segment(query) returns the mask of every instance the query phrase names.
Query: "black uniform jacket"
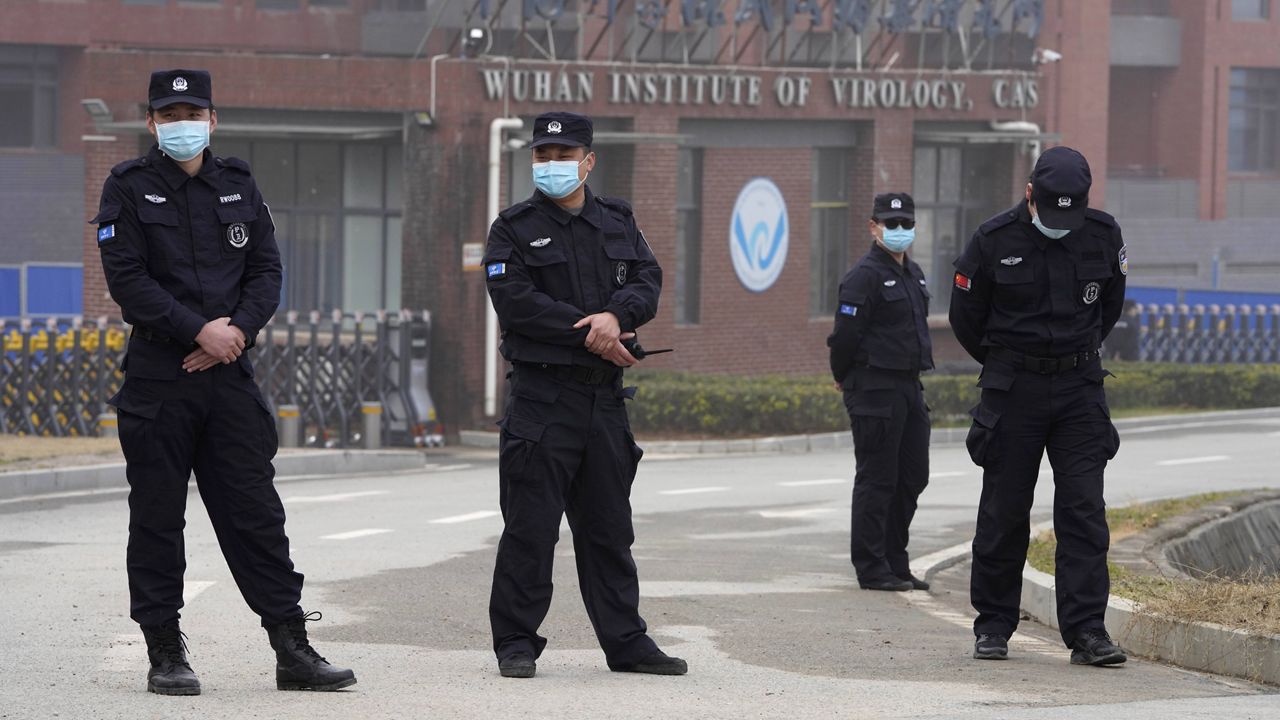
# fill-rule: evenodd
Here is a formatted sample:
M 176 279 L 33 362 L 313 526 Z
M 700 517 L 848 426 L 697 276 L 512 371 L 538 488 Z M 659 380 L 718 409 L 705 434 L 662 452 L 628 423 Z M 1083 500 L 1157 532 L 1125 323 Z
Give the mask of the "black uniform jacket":
M 116 165 L 104 184 L 99 212 L 90 222 L 98 225 L 98 243 L 107 285 L 126 322 L 144 329 L 153 339 L 131 338 L 124 363 L 129 376 L 171 380 L 183 373 L 181 360 L 194 349 L 194 339 L 208 321 L 223 317 L 242 330 L 250 343 L 273 315 L 281 297 L 282 269 L 271 217 L 245 162 L 235 158 L 216 158 L 206 149 L 201 171 L 193 178 L 155 147 L 145 156 Z M 238 358 L 246 373 L 253 374 L 247 353 Z
M 636 224 L 629 204 L 619 199 L 594 196 L 588 187 L 583 211 L 576 217 L 539 192 L 501 212 L 490 229 L 484 259 L 488 289 L 502 327 L 502 355 L 509 361 L 608 368 L 614 366 L 583 347 L 589 328 L 574 329 L 574 324 L 585 316 L 607 311 L 617 316 L 623 332 L 634 331 L 655 317 L 662 280 L 661 269 Z
M 906 257 L 905 266 L 899 263 L 885 250 L 877 244 L 853 266 L 841 281 L 834 329 L 827 341 L 830 351 L 830 367 L 836 381 L 852 390 L 850 371 L 861 366 L 900 371 L 921 371 L 933 368 L 930 336 L 927 322 L 929 299 L 925 276 L 917 263 Z
M 1122 311 L 1128 265 L 1121 230 L 1111 214 L 1088 208 L 1086 225 L 1056 241 L 1046 237 L 1033 226 L 1028 206 L 1025 202 L 982 223 L 956 262 L 949 319 L 956 337 L 971 356 L 984 363 L 989 348 L 998 347 L 1037 357 L 1057 357 L 1097 350 L 1115 324 Z

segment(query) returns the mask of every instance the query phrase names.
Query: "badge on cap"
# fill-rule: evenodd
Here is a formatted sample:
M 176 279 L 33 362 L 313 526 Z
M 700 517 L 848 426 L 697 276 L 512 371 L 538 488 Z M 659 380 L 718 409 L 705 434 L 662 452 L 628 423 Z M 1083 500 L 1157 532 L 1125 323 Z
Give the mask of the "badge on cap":
M 562 131 L 562 124 L 558 121 L 552 121 L 548 123 L 547 130 L 548 134 L 560 134 Z
M 234 248 L 239 249 L 244 247 L 248 241 L 248 232 L 246 224 L 241 222 L 237 222 L 230 225 L 227 230 L 227 238 L 230 245 Z
M 1092 304 L 1097 301 L 1100 293 L 1100 283 L 1093 281 L 1085 285 L 1082 299 L 1085 304 Z
M 1063 208 L 1064 209 L 1072 207 L 1072 198 L 1065 196 L 1063 196 L 1058 198 L 1057 204 L 1059 208 Z
M 902 207 L 902 202 L 899 198 L 895 198 L 891 200 L 890 205 L 891 209 L 900 210 Z
M 1119 264 L 1119 268 L 1122 274 L 1127 276 L 1128 271 L 1127 252 L 1127 245 L 1121 248 L 1118 254 Z
M 174 79 L 172 83 L 172 90 L 176 92 L 186 92 L 189 86 L 187 80 L 180 76 Z

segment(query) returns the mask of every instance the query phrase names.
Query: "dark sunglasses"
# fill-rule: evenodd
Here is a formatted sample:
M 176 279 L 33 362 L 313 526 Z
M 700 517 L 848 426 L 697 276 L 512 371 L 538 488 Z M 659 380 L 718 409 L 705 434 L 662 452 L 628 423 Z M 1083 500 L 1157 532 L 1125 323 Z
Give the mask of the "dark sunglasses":
M 889 229 L 913 229 L 915 226 L 915 220 L 897 219 L 882 220 L 882 224 Z

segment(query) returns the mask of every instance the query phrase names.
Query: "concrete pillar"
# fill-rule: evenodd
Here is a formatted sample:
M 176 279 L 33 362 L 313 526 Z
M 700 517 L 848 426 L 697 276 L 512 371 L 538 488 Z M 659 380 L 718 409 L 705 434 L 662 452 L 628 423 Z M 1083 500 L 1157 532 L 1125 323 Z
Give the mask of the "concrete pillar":
M 118 428 L 117 417 L 115 413 L 101 413 L 98 417 L 98 437 L 118 437 Z
M 382 446 L 381 437 L 381 429 L 383 408 L 381 402 L 362 402 L 361 411 L 364 422 L 363 437 L 365 449 L 377 449 Z
M 300 412 L 298 405 L 286 404 L 279 406 L 277 413 L 278 417 L 278 433 L 280 440 L 280 447 L 291 448 L 299 446 Z

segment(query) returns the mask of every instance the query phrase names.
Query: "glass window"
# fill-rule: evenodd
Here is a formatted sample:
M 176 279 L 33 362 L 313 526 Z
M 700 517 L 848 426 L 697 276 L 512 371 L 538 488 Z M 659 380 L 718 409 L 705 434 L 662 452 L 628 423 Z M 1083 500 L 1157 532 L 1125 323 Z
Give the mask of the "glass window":
M 359 310 L 368 311 L 379 309 L 382 301 L 384 233 L 382 216 L 359 216 L 349 215 L 345 218 L 343 238 L 343 256 L 342 309 L 349 311 Z
M 1239 172 L 1275 173 L 1280 171 L 1280 70 L 1262 69 L 1232 69 L 1229 98 L 1228 149 L 1229 170 Z
M 675 320 L 677 324 L 690 325 L 700 323 L 700 290 L 702 247 L 701 207 L 703 150 L 697 148 L 680 148 L 677 169 L 677 214 L 675 272 Z
M 937 149 L 933 147 L 915 147 L 914 154 L 913 177 L 913 199 L 917 204 L 936 202 L 938 198 L 937 189 Z
M 810 221 L 810 287 L 809 310 L 812 317 L 833 315 L 838 303 L 839 282 L 848 268 L 849 228 L 849 205 L 848 194 L 849 154 L 847 150 L 830 148 L 816 148 L 813 155 Z
M 300 8 L 300 0 L 257 0 L 256 5 L 258 9 L 275 10 L 295 10 Z
M 384 147 L 386 160 L 385 165 L 385 207 L 390 210 L 398 211 L 402 210 L 403 200 L 402 195 L 404 168 L 402 148 L 397 145 Z
M 1269 19 L 1270 0 L 1232 0 L 1231 5 L 1232 20 L 1239 21 L 1264 20 Z
M 401 289 L 402 285 L 401 263 L 402 259 L 402 218 L 397 216 L 389 216 L 386 221 L 385 278 L 384 298 L 381 307 L 387 309 L 398 309 L 402 307 Z
M 383 163 L 384 151 L 382 146 L 367 144 L 353 144 L 345 146 L 345 165 L 342 172 L 344 189 L 343 205 L 349 208 L 381 208 L 383 201 L 383 184 L 384 174 Z
M 58 135 L 57 89 L 58 61 L 57 51 L 50 47 L 0 46 L 0 147 L 27 148 L 48 148 L 56 146 Z
M 342 180 L 340 146 L 332 143 L 299 143 L 297 147 L 298 187 L 298 205 L 304 207 L 315 207 L 334 208 L 341 204 L 340 190 Z
M 269 204 L 273 203 L 291 207 L 297 205 L 296 196 L 296 179 L 295 144 L 288 141 L 253 142 L 252 151 L 252 159 L 245 157 L 250 163 L 256 181 L 262 194 Z

